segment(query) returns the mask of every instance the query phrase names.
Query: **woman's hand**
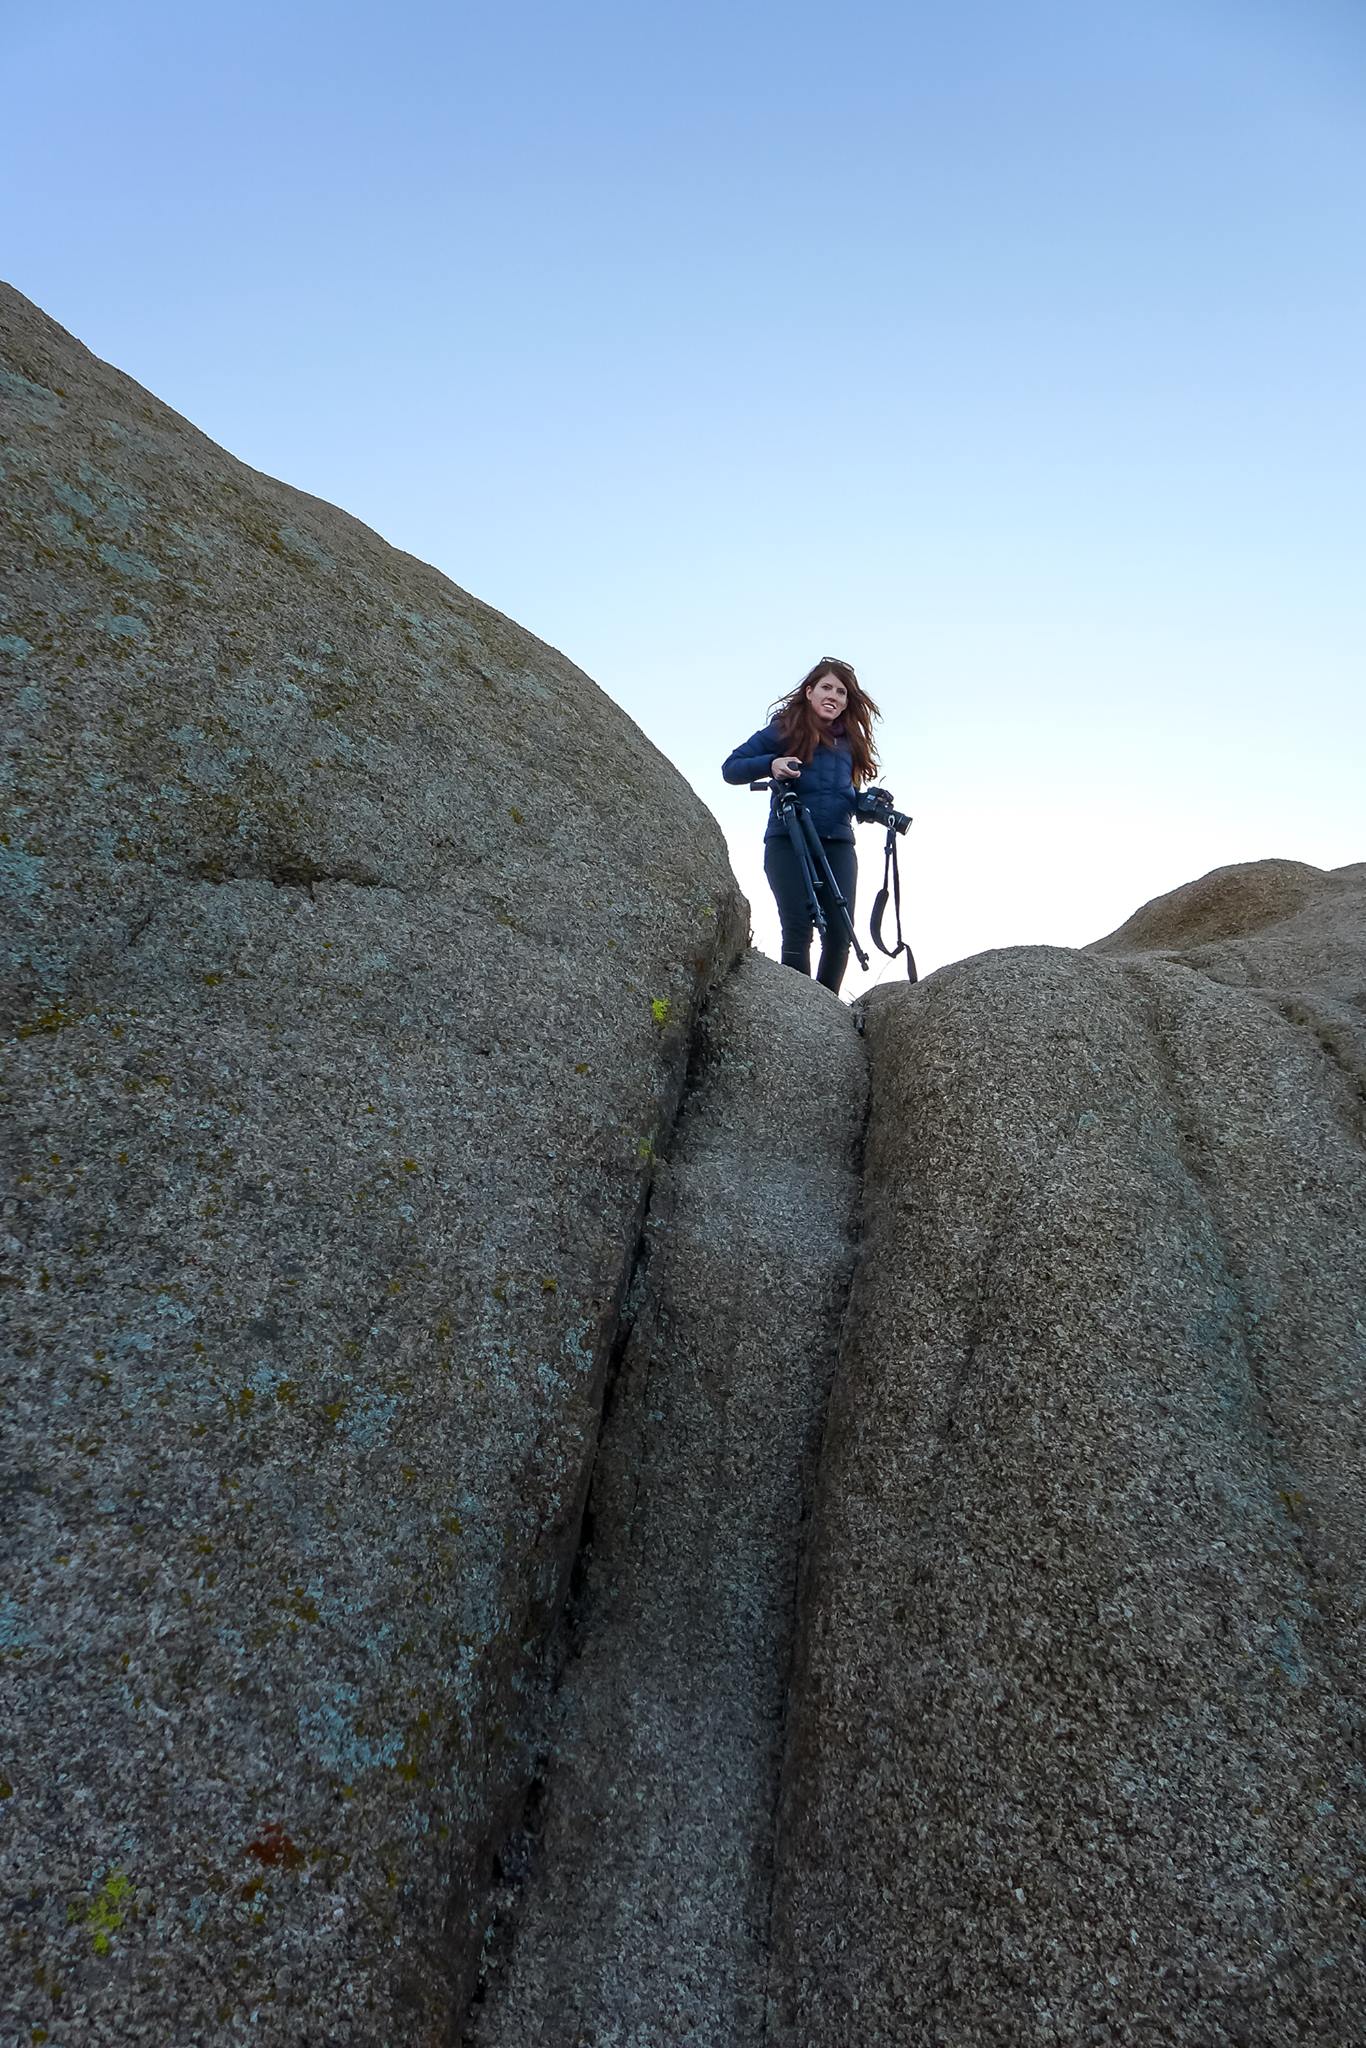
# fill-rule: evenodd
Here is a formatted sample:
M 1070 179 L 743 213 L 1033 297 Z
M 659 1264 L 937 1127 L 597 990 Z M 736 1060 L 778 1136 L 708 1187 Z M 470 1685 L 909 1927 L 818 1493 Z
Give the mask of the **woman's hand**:
M 770 766 L 771 777 L 776 781 L 796 780 L 802 772 L 803 764 L 799 757 L 785 756 L 773 757 Z

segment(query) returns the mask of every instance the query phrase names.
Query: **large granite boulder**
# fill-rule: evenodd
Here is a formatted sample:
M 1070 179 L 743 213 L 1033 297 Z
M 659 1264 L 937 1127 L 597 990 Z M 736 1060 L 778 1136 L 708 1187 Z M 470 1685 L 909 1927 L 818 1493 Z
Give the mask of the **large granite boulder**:
M 243 468 L 9 292 L 0 292 L 6 816 L 3 824 L 5 1557 L 0 1597 L 0 1857 L 6 2037 L 29 2043 L 421 2044 L 866 2048 L 1353 2043 L 1365 2008 L 1366 864 L 1328 874 L 1288 861 L 1224 870 L 1156 902 L 1092 949 L 991 953 L 867 1002 L 866 1036 L 825 992 L 752 958 L 719 833 L 676 774 L 572 664 L 341 514 Z M 846 1316 L 867 1048 L 873 1080 L 859 1261 Z
M 819 1480 L 787 1757 L 773 1956 L 772 2043 L 1037 2048 L 1079 2044 L 1344 2044 L 1364 2037 L 1366 1882 L 1366 866 L 1333 872 L 1262 862 L 1176 891 L 1089 952 L 1026 948 L 981 956 L 867 1005 L 873 1098 L 864 1185 L 865 1232 Z
M 698 1000 L 743 944 L 742 910 L 714 821 L 630 722 L 567 660 L 338 511 L 251 472 L 8 291 L 0 295 L 5 571 L 0 646 L 5 682 L 4 916 L 6 1445 L 2 1833 L 6 2039 L 76 2042 L 443 2042 L 474 1981 L 490 1855 L 523 1799 L 522 1696 L 571 1569 L 607 1364 L 657 1146 L 671 1124 Z

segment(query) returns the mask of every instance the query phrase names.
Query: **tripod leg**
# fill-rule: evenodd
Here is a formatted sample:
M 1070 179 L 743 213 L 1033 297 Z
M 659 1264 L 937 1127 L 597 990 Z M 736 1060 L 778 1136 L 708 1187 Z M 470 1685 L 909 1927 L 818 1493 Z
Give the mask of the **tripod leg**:
M 816 928 L 824 939 L 827 923 L 819 895 L 819 871 L 814 862 L 804 833 L 812 830 L 807 813 L 795 806 L 788 810 L 785 823 L 803 881 L 809 911 Z M 824 856 L 817 837 L 815 842 L 817 851 L 823 862 Z
M 797 803 L 786 795 L 774 803 L 774 814 L 782 829 L 782 836 L 769 841 L 765 850 L 765 871 L 777 902 L 782 928 L 782 963 L 809 976 L 811 971 L 810 952 L 813 923 L 819 929 L 825 953 L 827 922 L 818 891 L 818 880 L 800 827 Z
M 860 946 L 856 934 L 852 914 L 831 867 L 827 855 L 809 815 L 804 810 L 800 815 L 800 821 L 806 835 L 810 860 L 820 877 L 828 899 L 833 904 L 836 920 L 847 931 L 850 942 L 864 972 L 869 968 L 869 957 Z M 818 925 L 824 939 L 826 927 L 824 919 L 818 917 Z
M 837 994 L 841 988 L 850 959 L 852 936 L 848 923 L 842 913 L 831 911 L 829 931 L 823 943 L 816 969 L 816 980 Z M 857 879 L 856 854 L 852 843 L 826 844 L 825 851 L 838 885 L 845 898 L 851 919 L 856 909 Z

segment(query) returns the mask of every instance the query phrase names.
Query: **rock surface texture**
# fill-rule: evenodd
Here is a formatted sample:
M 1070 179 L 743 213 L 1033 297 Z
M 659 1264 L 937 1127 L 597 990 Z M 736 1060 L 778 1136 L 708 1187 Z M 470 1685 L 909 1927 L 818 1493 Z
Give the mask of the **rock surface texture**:
M 743 945 L 742 909 L 715 822 L 627 718 L 567 660 L 344 515 L 243 467 L 9 291 L 0 294 L 5 802 L 3 837 L 5 1552 L 0 1624 L 4 2039 L 82 2043 L 442 2043 L 474 1984 L 490 1858 L 523 1799 L 522 1695 L 571 1573 L 609 1357 L 657 1146 L 671 1126 L 699 997 Z
M 523 1870 L 506 1890 L 483 1995 L 465 2038 L 480 2048 L 644 2047 L 674 2041 L 696 2048 L 762 2048 L 774 1834 L 801 1537 L 853 1260 L 867 1063 L 851 1014 L 822 988 L 752 955 L 710 1011 L 674 1148 L 655 1184 L 630 1334 L 608 1407 L 589 1505 L 589 1538 L 549 1725 L 541 1822 Z
M 784 1785 L 770 2039 L 774 2044 L 1031 2048 L 1067 2044 L 1343 2044 L 1366 2039 L 1366 1642 L 1366 865 L 1329 873 L 1274 861 L 1219 873 L 1161 900 L 1088 952 L 1030 948 L 982 956 L 868 1005 L 873 1100 L 865 1164 L 863 1244 L 818 1484 Z
M 0 2034 L 53 2048 L 450 2048 L 1107 2048 L 1361 2048 L 1366 2025 L 1366 871 L 1259 862 L 1177 890 L 1091 949 L 990 953 L 848 1010 L 743 948 L 743 910 L 715 823 L 627 719 L 566 660 L 342 514 L 242 467 L 10 292 L 0 292 L 4 521 L 3 1103 L 4 1551 L 0 1584 Z

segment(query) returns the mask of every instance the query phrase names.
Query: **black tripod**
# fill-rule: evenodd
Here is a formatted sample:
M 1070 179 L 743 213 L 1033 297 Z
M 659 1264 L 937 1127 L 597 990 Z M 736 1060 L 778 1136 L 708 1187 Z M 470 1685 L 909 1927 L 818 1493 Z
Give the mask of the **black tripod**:
M 822 883 L 838 917 L 848 929 L 852 949 L 865 973 L 870 965 L 869 956 L 860 948 L 849 907 L 840 889 L 809 811 L 790 784 L 773 779 L 761 779 L 750 783 L 751 790 L 772 792 L 772 813 L 780 820 L 791 842 L 803 880 L 809 914 L 824 944 L 829 924 L 819 899 Z M 882 790 L 861 792 L 854 810 L 859 822 L 876 822 L 886 827 L 884 878 L 872 912 L 871 935 L 876 948 L 892 959 L 905 952 L 909 979 L 913 984 L 918 978 L 913 954 L 901 931 L 901 894 L 895 839 L 909 828 L 911 817 L 894 809 L 888 792 Z M 889 948 L 881 937 L 881 922 L 890 896 L 894 898 L 897 945 Z
M 792 789 L 777 782 L 760 780 L 750 785 L 754 790 L 772 790 L 772 812 L 784 827 L 795 854 L 805 890 L 808 911 L 823 944 L 827 936 L 828 920 L 820 899 L 820 890 L 823 885 L 836 916 L 847 928 L 853 950 L 865 972 L 869 966 L 869 957 L 859 945 L 850 909 L 840 889 L 819 836 L 806 806 Z

